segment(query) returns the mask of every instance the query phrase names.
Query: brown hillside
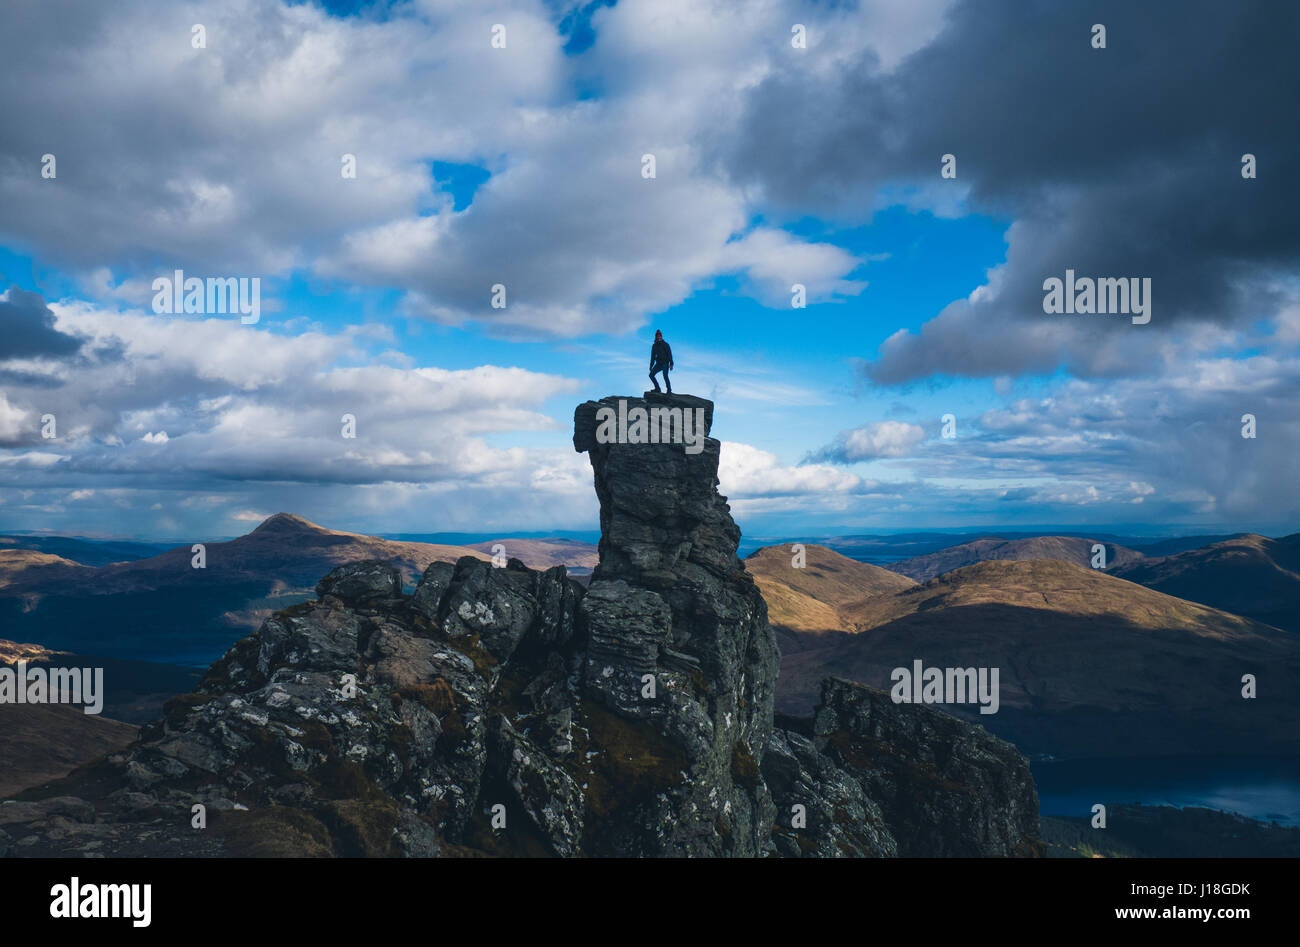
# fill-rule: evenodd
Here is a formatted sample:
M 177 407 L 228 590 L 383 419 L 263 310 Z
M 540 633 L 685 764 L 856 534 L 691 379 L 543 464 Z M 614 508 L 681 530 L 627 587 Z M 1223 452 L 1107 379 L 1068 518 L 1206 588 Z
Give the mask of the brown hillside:
M 55 555 L 26 549 L 0 549 L 0 588 L 24 581 L 35 581 L 60 580 L 87 568 L 79 564 Z
M 891 563 L 889 569 L 922 582 L 949 571 L 982 561 L 1029 560 L 1043 559 L 1069 562 L 1082 566 L 1090 566 L 1095 540 L 1080 537 L 1047 536 L 1012 540 L 990 537 L 951 547 L 933 553 Z M 1142 559 L 1142 553 L 1106 542 L 1107 572 L 1118 566 Z
M 827 638 L 824 645 L 786 654 L 778 684 L 778 709 L 806 714 L 824 676 L 835 675 L 887 690 L 891 685 L 891 671 L 920 659 L 928 667 L 999 667 L 1002 706 L 997 714 L 971 717 L 993 732 L 1030 751 L 1069 755 L 1284 752 L 1300 751 L 1300 706 L 1293 697 L 1300 685 L 1300 637 L 1239 616 L 1169 596 L 1101 572 L 1054 560 L 985 562 L 948 573 L 921 586 L 846 608 L 858 633 Z M 1241 676 L 1254 673 L 1261 684 L 1257 700 L 1242 699 Z
M 121 749 L 136 738 L 138 727 L 100 716 L 84 714 L 80 707 L 62 705 L 0 704 L 0 759 L 5 762 L 0 768 L 0 800 L 12 797 L 22 790 L 65 776 L 74 769 Z
M 1255 534 L 1247 534 L 1175 555 L 1135 561 L 1114 570 L 1115 575 L 1171 595 L 1236 613 L 1295 632 L 1300 632 L 1300 533 L 1274 540 Z
M 884 569 L 848 558 L 822 546 L 805 544 L 805 568 L 793 568 L 791 546 L 784 544 L 760 548 L 744 560 L 745 567 L 754 577 L 768 605 L 770 622 L 782 629 L 805 633 L 844 631 L 850 628 L 844 613 L 849 607 L 916 586 L 912 580 Z

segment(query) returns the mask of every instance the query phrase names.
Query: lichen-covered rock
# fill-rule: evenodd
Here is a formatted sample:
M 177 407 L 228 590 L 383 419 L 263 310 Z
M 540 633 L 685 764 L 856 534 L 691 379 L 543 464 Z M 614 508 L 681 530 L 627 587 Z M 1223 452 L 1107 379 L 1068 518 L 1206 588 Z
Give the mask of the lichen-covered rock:
M 537 575 L 533 593 L 537 603 L 536 620 L 529 629 L 526 642 L 535 648 L 550 649 L 563 649 L 570 645 L 575 629 L 575 616 L 579 598 L 584 587 L 569 578 L 564 566 L 555 566 Z
M 314 604 L 306 608 L 279 613 L 266 620 L 260 631 L 256 663 L 257 671 L 266 678 L 283 666 L 308 669 L 356 671 L 359 624 L 358 616 L 344 608 L 323 604 Z
M 868 797 L 860 782 L 819 752 L 811 739 L 795 731 L 775 730 L 763 760 L 763 774 L 773 794 L 777 814 L 772 841 L 778 853 L 786 857 L 891 857 L 898 855 L 898 846 L 879 807 Z
M 471 657 L 442 641 L 412 636 L 399 626 L 379 630 L 371 639 L 366 653 L 376 685 L 391 688 L 401 707 L 402 719 L 410 735 L 407 742 L 408 764 L 415 778 L 408 798 L 418 811 L 433 815 L 445 835 L 457 840 L 470 821 L 487 759 L 485 740 L 489 682 Z
M 545 838 L 552 852 L 560 857 L 580 854 L 583 834 L 584 801 L 582 790 L 570 775 L 541 748 L 517 732 L 504 717 L 497 717 L 490 734 L 495 774 L 511 789 L 512 799 Z
M 370 560 L 338 566 L 316 585 L 317 597 L 323 600 L 330 595 L 347 605 L 363 605 L 380 600 L 395 598 L 401 594 L 402 584 L 399 571 L 389 563 L 377 560 Z
M 895 704 L 886 692 L 841 680 L 825 680 L 814 720 L 814 741 L 818 749 L 858 781 L 866 794 L 877 804 L 898 843 L 898 855 L 905 857 L 998 857 L 1035 854 L 1038 829 L 1038 799 L 1027 761 L 1014 747 L 984 730 L 924 705 Z
M 540 606 L 535 596 L 536 574 L 513 559 L 517 567 L 494 568 L 473 557 L 464 557 L 457 562 L 451 583 L 439 609 L 443 630 L 452 637 L 476 637 L 483 647 L 499 661 L 508 660 L 537 616 Z
M 621 580 L 598 579 L 592 582 L 582 602 L 581 612 L 587 635 L 585 678 L 588 691 L 601 694 L 607 705 L 634 712 L 640 701 L 644 675 L 658 671 L 660 655 L 672 644 L 672 614 L 667 602 L 656 592 L 634 588 Z
M 438 611 L 455 574 L 455 565 L 446 562 L 434 561 L 426 568 L 412 595 L 412 604 L 428 618 L 433 621 L 439 620 Z

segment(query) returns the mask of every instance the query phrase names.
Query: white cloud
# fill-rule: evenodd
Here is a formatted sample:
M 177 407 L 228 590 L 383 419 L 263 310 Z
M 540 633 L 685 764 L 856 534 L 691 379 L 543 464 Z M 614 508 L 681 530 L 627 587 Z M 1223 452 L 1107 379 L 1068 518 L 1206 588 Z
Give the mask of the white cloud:
M 891 458 L 904 457 L 925 439 L 925 432 L 920 426 L 904 422 L 890 420 L 871 423 L 840 433 L 833 443 L 814 453 L 814 457 L 840 463 L 849 463 L 880 458 Z
M 250 510 L 242 510 L 229 514 L 229 518 L 237 522 L 244 523 L 260 523 L 272 514 Z
M 14 405 L 9 402 L 4 392 L 0 390 L 0 443 L 13 442 L 30 433 L 30 412 Z
M 63 479 L 65 470 L 80 479 L 72 496 L 88 514 L 126 501 L 146 510 L 158 502 L 156 483 L 174 484 L 179 469 L 188 497 L 163 501 L 170 524 L 202 522 L 222 506 L 249 511 L 269 508 L 268 495 L 279 496 L 281 508 L 297 509 L 299 501 L 341 490 L 353 491 L 320 500 L 329 512 L 355 510 L 356 488 L 406 483 L 437 491 L 463 518 L 490 517 L 506 508 L 505 494 L 547 496 L 547 513 L 590 500 L 590 474 L 570 448 L 497 446 L 496 437 L 527 432 L 559 432 L 556 422 L 540 408 L 549 397 L 576 393 L 577 381 L 509 366 L 486 365 L 454 370 L 430 366 L 403 368 L 382 364 L 348 364 L 367 358 L 367 341 L 383 346 L 388 339 L 348 330 L 332 333 L 314 329 L 294 338 L 227 320 L 106 311 L 85 303 L 53 304 L 61 330 L 87 338 L 86 355 L 55 387 L 42 383 L 12 385 L 0 403 L 0 419 L 31 440 L 22 423 L 40 409 L 58 416 L 60 437 L 37 448 L 0 454 L 0 487 L 21 482 L 40 488 L 46 513 L 69 493 L 32 480 L 35 470 Z M 344 437 L 343 415 L 354 416 L 356 438 Z M 296 492 L 280 497 L 280 484 L 301 484 Z M 122 490 L 97 498 L 95 488 L 111 486 Z
M 144 306 L 152 277 L 181 265 L 192 275 L 276 277 L 302 271 L 405 292 L 404 312 L 445 322 L 480 320 L 524 332 L 564 336 L 635 328 L 644 316 L 684 300 L 702 282 L 730 272 L 741 276 L 742 289 L 774 305 L 801 281 L 815 300 L 859 293 L 864 283 L 846 278 L 859 261 L 841 248 L 806 241 L 766 225 L 753 228 L 754 198 L 704 156 L 705 140 L 735 121 L 747 90 L 773 68 L 833 69 L 836 62 L 876 45 L 887 63 L 925 42 L 938 28 L 946 2 L 876 4 L 868 11 L 820 10 L 810 23 L 810 50 L 790 49 L 790 24 L 810 18 L 801 3 L 713 4 L 628 0 L 594 14 L 600 41 L 582 57 L 565 57 L 549 4 L 536 0 L 494 4 L 420 3 L 396 8 L 387 20 L 330 17 L 314 5 L 255 0 L 192 3 L 163 13 L 149 0 L 126 0 L 111 9 L 87 2 L 75 15 L 40 7 L 0 37 L 0 59 L 8 70 L 46 79 L 11 86 L 6 101 L 7 138 L 0 145 L 0 201 L 6 208 L 6 227 L 47 261 L 78 270 L 83 290 L 100 300 Z M 492 172 L 469 208 L 458 212 L 430 174 L 431 161 L 472 163 Z M 61 165 L 57 180 L 44 181 L 26 165 L 52 147 Z M 601 96 L 581 101 L 574 91 L 591 76 L 600 76 Z M 509 289 L 506 309 L 489 307 L 490 286 L 500 281 Z M 189 23 L 205 23 L 208 48 L 191 48 Z M 490 47 L 490 25 L 508 25 L 507 49 Z M 641 178 L 641 155 L 656 155 L 657 178 Z M 339 174 L 345 153 L 356 157 L 356 179 Z M 121 68 L 121 49 L 132 49 L 131 68 Z M 237 371 L 238 355 L 228 351 L 226 372 Z
M 744 499 L 756 497 L 791 496 L 820 496 L 854 491 L 863 487 L 864 482 L 861 478 L 830 465 L 810 464 L 792 467 L 783 465 L 775 455 L 747 444 L 723 441 L 719 467 L 720 490 L 726 495 Z

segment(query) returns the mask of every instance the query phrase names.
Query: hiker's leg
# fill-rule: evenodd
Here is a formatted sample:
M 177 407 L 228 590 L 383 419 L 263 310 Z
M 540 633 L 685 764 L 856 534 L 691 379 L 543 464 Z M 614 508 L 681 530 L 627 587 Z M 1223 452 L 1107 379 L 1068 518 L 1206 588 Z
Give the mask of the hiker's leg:
M 669 369 L 666 367 L 662 368 L 663 377 L 667 393 L 672 393 L 670 378 L 669 380 Z
M 653 369 L 652 369 L 649 376 L 655 391 L 657 392 L 661 391 L 655 376 L 658 370 L 657 366 Z

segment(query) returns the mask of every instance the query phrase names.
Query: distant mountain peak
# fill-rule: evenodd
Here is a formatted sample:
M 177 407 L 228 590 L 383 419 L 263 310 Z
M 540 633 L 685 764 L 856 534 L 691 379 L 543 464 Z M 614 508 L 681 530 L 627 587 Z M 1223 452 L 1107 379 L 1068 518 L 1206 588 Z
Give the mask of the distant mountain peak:
M 330 532 L 325 528 L 292 513 L 279 512 L 267 518 L 253 531 L 254 533 L 311 531 L 316 532 Z

